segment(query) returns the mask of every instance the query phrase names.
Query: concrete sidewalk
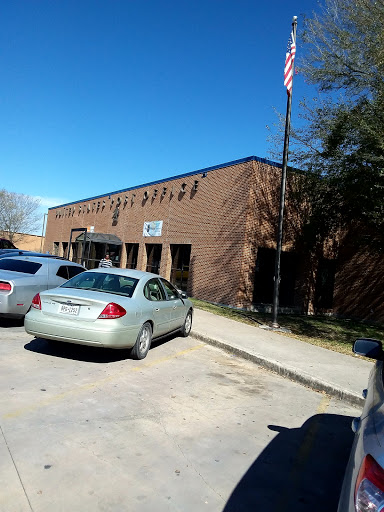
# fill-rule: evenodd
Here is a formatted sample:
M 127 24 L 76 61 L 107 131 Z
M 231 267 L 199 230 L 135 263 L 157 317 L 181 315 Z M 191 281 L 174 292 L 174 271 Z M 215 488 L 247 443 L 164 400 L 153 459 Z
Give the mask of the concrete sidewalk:
M 322 391 L 357 406 L 363 406 L 362 390 L 367 387 L 369 374 L 373 364 L 371 361 L 358 358 L 353 355 L 351 350 L 351 356 L 342 354 L 303 342 L 276 332 L 262 329 L 257 324 L 253 326 L 215 315 L 195 308 L 193 326 L 191 335 L 199 340 L 223 349 L 238 356 L 243 357 L 274 372 L 317 390 Z

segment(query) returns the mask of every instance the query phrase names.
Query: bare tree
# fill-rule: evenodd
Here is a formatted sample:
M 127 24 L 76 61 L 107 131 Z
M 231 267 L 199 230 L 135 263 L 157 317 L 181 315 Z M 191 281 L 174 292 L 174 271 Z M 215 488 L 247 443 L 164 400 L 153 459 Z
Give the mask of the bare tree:
M 39 227 L 40 221 L 40 217 L 37 211 L 40 204 L 39 200 L 27 195 L 11 192 L 4 189 L 0 189 L 0 231 L 6 232 L 11 242 L 15 244 L 22 239 L 25 235 L 34 231 Z
M 300 68 L 309 82 L 319 87 L 320 91 L 343 91 L 347 98 L 357 99 L 362 97 L 373 98 L 382 93 L 384 85 L 383 75 L 384 69 L 384 35 L 383 31 L 384 15 L 384 0 L 325 0 L 320 6 L 320 13 L 313 13 L 312 18 L 305 19 L 305 27 L 303 38 L 307 52 Z

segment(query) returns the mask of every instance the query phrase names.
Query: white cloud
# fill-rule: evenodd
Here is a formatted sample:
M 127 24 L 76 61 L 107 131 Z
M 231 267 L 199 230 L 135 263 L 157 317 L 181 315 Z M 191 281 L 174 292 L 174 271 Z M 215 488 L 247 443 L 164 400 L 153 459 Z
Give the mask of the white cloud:
M 71 201 L 65 198 L 51 197 L 32 196 L 36 199 L 40 201 L 40 208 L 47 209 L 53 207 L 71 202 Z

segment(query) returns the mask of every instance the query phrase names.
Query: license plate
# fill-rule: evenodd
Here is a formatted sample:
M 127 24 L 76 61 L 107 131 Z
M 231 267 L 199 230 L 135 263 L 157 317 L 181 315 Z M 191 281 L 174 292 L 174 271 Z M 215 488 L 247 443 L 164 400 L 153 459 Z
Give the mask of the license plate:
M 59 308 L 59 313 L 71 315 L 78 315 L 80 307 L 81 306 L 75 305 L 71 305 L 61 304 Z

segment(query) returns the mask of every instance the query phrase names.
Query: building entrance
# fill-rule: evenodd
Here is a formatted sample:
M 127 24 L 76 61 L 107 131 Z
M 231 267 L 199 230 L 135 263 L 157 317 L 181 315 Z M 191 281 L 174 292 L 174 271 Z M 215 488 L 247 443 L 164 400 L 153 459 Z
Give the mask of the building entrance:
M 120 267 L 121 252 L 122 242 L 115 234 L 93 233 L 88 232 L 78 236 L 72 246 L 72 260 L 80 263 L 82 258 L 84 266 L 88 269 L 97 268 L 101 259 L 108 253 L 112 262 L 114 267 Z

